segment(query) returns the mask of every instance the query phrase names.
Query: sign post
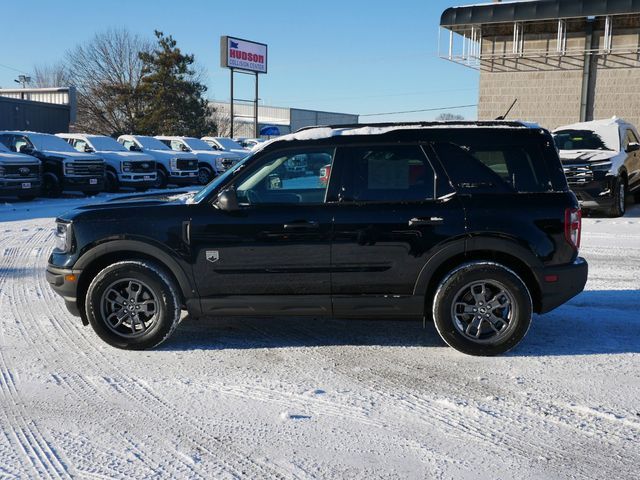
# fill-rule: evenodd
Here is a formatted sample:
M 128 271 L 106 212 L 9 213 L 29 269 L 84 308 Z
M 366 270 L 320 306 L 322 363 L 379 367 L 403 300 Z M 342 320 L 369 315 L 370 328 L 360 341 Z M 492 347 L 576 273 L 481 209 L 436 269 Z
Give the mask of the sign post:
M 234 138 L 234 119 L 236 118 L 234 107 L 235 98 L 234 93 L 234 73 L 248 74 L 255 76 L 255 97 L 253 101 L 254 105 L 254 135 L 257 139 L 259 135 L 258 122 L 258 103 L 259 95 L 258 80 L 259 74 L 267 74 L 267 45 L 265 44 L 223 35 L 220 39 L 221 57 L 221 67 L 230 69 L 230 113 L 231 119 L 230 136 Z

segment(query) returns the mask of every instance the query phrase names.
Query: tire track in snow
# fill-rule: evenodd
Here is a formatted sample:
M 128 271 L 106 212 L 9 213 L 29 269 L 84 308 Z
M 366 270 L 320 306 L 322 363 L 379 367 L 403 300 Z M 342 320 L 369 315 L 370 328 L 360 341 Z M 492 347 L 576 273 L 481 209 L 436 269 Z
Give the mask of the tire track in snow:
M 21 462 L 26 462 L 37 476 L 43 478 L 71 478 L 67 462 L 63 459 L 50 439 L 48 440 L 34 421 L 28 419 L 28 413 L 24 406 L 24 402 L 3 349 L 0 348 L 0 388 L 4 400 L 2 411 L 11 430 L 11 436 L 18 449 L 22 454 Z M 4 248 L 4 256 L 9 258 L 7 262 L 3 262 L 3 266 L 0 270 L 0 290 L 3 294 L 0 298 L 0 311 L 6 312 L 12 308 L 12 303 L 7 308 L 5 304 L 7 298 L 12 299 L 6 292 L 8 278 L 15 269 L 14 265 L 21 259 L 20 249 L 16 247 Z M 35 241 L 51 232 L 38 229 L 35 234 L 31 235 L 30 240 Z M 4 327 L 0 331 L 0 344 L 5 345 L 4 334 Z
M 29 300 L 25 294 L 25 286 L 14 282 L 12 292 L 14 301 L 11 307 L 16 318 L 22 318 L 20 330 L 24 338 L 34 344 L 40 353 L 47 358 L 60 353 L 56 342 L 47 341 L 38 343 L 38 337 L 46 340 L 50 335 L 42 328 L 40 320 L 33 315 L 29 308 L 23 309 L 18 307 L 29 305 Z M 151 461 L 151 465 L 145 465 L 150 469 L 150 473 L 161 473 L 167 476 L 174 476 L 185 475 L 191 478 L 207 478 L 206 474 L 198 473 L 196 464 L 184 460 L 179 451 L 175 451 L 178 456 L 167 457 L 162 455 L 153 448 L 149 448 L 142 452 L 140 444 L 130 437 L 124 437 L 123 441 L 131 446 L 132 451 L 138 452 L 137 457 L 141 459 L 146 458 Z M 78 344 L 71 339 L 77 338 L 77 331 L 70 329 L 64 321 L 58 321 L 58 318 L 64 318 L 69 314 L 65 311 L 53 312 L 60 303 L 54 292 L 49 292 L 50 289 L 43 270 L 37 276 L 38 280 L 35 287 L 36 296 L 46 300 L 46 310 L 44 314 L 58 334 L 57 338 L 67 344 L 67 351 L 77 349 Z M 94 387 L 79 374 L 76 380 L 60 374 L 54 374 L 54 379 L 68 387 L 79 399 L 91 402 L 94 398 L 104 398 L 102 394 L 111 392 L 106 391 L 100 392 L 87 392 L 85 387 Z M 36 265 L 25 264 L 23 268 L 27 270 L 34 268 L 43 263 L 44 250 L 39 247 L 31 249 L 32 262 Z M 173 445 L 169 444 L 162 434 L 158 434 L 154 440 L 154 448 L 159 444 L 164 444 L 168 450 L 173 449 Z M 108 422 L 106 418 L 100 417 L 99 422 L 105 427 L 107 431 L 112 430 L 113 424 Z M 28 323 L 33 326 L 35 333 L 24 328 L 26 316 Z M 27 251 L 30 243 L 27 243 L 24 250 Z M 109 449 L 108 444 L 101 447 Z M 51 293 L 51 297 L 47 298 L 47 293 Z M 135 431 L 135 426 L 128 431 Z M 36 339 L 32 337 L 36 332 Z M 41 348 L 44 342 L 45 349 Z M 122 432 L 117 432 L 122 437 Z M 109 364 L 108 360 L 105 365 Z
M 120 392 L 128 395 L 139 400 L 139 405 L 144 405 L 147 414 L 154 414 L 153 402 L 167 411 L 163 417 L 157 417 L 164 428 L 168 418 L 178 415 L 181 420 L 173 425 L 177 431 L 186 426 L 193 430 L 197 431 L 200 438 L 205 438 L 220 450 L 224 451 L 229 460 L 220 457 L 219 452 L 210 450 L 196 442 L 190 441 L 194 450 L 203 449 L 212 464 L 217 464 L 216 476 L 223 475 L 244 476 L 251 471 L 257 476 L 267 478 L 284 478 L 290 474 L 276 465 L 247 458 L 245 454 L 225 445 L 219 440 L 212 436 L 185 414 L 179 411 L 179 406 L 171 405 L 166 402 L 147 386 L 132 378 L 123 376 L 118 372 L 113 376 L 122 387 Z M 113 358 L 107 357 L 101 349 L 96 347 L 94 338 L 89 338 L 85 332 L 86 328 L 80 325 L 79 320 L 75 319 L 70 331 L 65 320 L 69 314 L 61 308 L 60 302 L 54 292 L 50 291 L 43 269 L 37 273 L 37 285 L 47 306 L 47 316 L 53 325 L 60 333 L 60 337 L 73 349 L 77 349 L 78 342 L 71 339 L 80 337 L 89 345 L 93 351 L 102 358 L 103 364 L 112 366 Z M 38 262 L 43 252 L 41 251 L 34 261 Z M 157 430 L 160 437 L 166 430 Z M 175 451 L 178 455 L 185 457 L 181 451 Z M 198 463 L 204 469 L 205 462 Z

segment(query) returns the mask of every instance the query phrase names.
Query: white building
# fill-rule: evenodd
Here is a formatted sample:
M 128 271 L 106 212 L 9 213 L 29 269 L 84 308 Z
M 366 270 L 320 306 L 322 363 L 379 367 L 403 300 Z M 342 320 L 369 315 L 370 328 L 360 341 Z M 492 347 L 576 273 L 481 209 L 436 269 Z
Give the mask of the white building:
M 294 108 L 259 105 L 258 112 L 258 123 L 259 129 L 268 126 L 277 127 L 280 134 L 290 133 L 307 126 L 337 124 L 358 124 L 360 115 L 354 114 L 338 113 Z M 234 103 L 234 137 L 254 137 L 254 104 Z M 211 101 L 210 106 L 215 109 L 214 117 L 218 126 L 220 136 L 228 136 L 230 132 L 230 104 L 227 102 Z

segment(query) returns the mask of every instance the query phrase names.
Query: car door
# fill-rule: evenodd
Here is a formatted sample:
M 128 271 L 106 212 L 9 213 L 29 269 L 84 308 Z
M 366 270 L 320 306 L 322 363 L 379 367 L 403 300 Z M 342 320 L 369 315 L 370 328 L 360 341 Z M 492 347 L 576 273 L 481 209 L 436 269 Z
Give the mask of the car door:
M 249 313 L 330 314 L 330 251 L 332 210 L 325 202 L 327 186 L 320 183 L 319 175 L 300 171 L 293 176 L 285 165 L 291 158 L 322 152 L 332 161 L 334 148 L 293 148 L 267 154 L 238 175 L 230 188 L 235 189 L 240 206 L 239 210 L 230 212 L 217 209 L 210 205 L 198 210 L 199 214 L 192 219 L 190 233 L 194 265 L 194 274 L 204 311 L 213 314 L 245 312 Z
M 413 292 L 420 272 L 442 242 L 464 234 L 464 216 L 462 207 L 442 173 L 436 169 L 421 146 L 417 144 L 374 145 L 338 148 L 334 166 L 331 170 L 331 185 L 338 188 L 339 206 L 335 211 L 332 250 L 332 296 L 334 315 L 339 316 L 361 316 L 382 315 L 413 316 L 422 315 L 424 307 L 424 292 Z

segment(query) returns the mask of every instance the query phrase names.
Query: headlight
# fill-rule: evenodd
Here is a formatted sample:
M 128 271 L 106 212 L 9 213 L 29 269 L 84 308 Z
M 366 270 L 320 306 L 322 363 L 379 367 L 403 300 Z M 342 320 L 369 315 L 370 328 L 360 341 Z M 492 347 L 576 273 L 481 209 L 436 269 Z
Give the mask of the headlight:
M 177 158 L 171 158 L 170 163 L 170 168 L 173 170 L 177 170 Z
M 71 223 L 57 223 L 56 227 L 55 238 L 55 249 L 60 253 L 65 253 L 70 251 L 71 247 Z
M 132 167 L 132 163 L 130 162 L 122 162 L 122 168 L 123 172 L 130 172 Z
M 595 171 L 608 171 L 610 170 L 612 166 L 612 162 L 610 161 L 601 161 L 597 162 L 594 162 L 590 164 L 591 169 Z

